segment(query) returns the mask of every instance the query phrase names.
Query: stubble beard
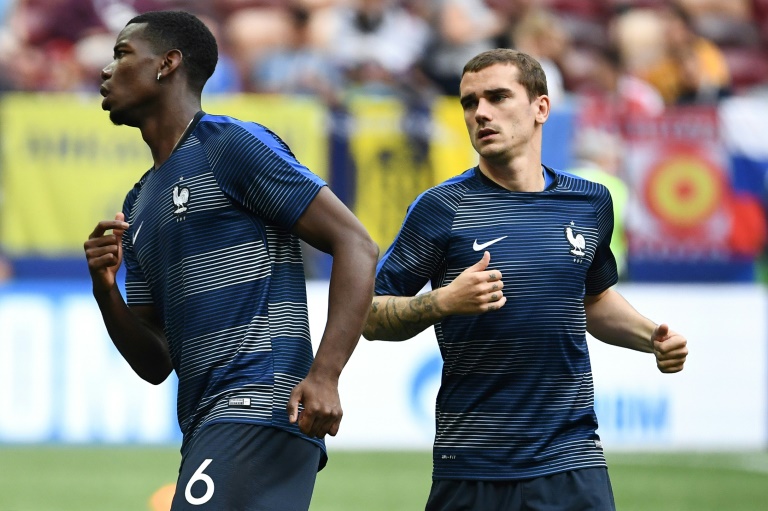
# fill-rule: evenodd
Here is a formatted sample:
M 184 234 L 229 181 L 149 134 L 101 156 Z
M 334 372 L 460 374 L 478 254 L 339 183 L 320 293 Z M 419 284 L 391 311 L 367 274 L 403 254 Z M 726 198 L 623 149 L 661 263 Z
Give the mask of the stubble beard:
M 504 147 L 494 147 L 487 145 L 484 146 L 476 143 L 475 148 L 480 157 L 490 162 L 499 163 L 508 160 L 508 149 Z

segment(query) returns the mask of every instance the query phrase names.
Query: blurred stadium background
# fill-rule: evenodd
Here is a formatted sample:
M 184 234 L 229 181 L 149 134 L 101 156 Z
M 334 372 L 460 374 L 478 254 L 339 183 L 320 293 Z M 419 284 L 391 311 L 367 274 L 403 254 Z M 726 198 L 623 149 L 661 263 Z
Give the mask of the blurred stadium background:
M 622 263 L 621 291 L 647 316 L 668 322 L 690 339 L 691 356 L 683 374 L 662 377 L 647 357 L 591 342 L 600 432 L 608 455 L 619 510 L 762 510 L 768 501 L 768 318 L 766 234 L 768 195 L 768 0 L 0 0 L 0 477 L 0 511 L 148 510 L 154 492 L 175 479 L 180 438 L 175 418 L 175 381 L 154 388 L 135 377 L 110 344 L 91 294 L 81 245 L 98 220 L 113 217 L 129 188 L 150 165 L 149 153 L 136 130 L 111 126 L 99 106 L 99 70 L 110 61 L 115 35 L 134 14 L 154 9 L 180 8 L 202 15 L 220 39 L 221 62 L 204 95 L 204 110 L 264 123 L 284 138 L 302 162 L 321 176 L 359 216 L 383 251 L 396 234 L 407 206 L 420 191 L 475 164 L 456 97 L 458 73 L 466 60 L 479 51 L 498 46 L 515 47 L 539 57 L 547 72 L 554 109 L 545 129 L 544 163 L 607 183 L 617 208 L 616 251 Z M 312 510 L 396 510 L 422 509 L 429 486 L 434 396 L 439 383 L 440 359 L 431 330 L 404 345 L 361 343 L 341 380 L 345 418 L 339 437 L 328 440 L 331 462 L 320 474 Z M 312 330 L 316 340 L 324 324 L 328 257 L 306 249 Z

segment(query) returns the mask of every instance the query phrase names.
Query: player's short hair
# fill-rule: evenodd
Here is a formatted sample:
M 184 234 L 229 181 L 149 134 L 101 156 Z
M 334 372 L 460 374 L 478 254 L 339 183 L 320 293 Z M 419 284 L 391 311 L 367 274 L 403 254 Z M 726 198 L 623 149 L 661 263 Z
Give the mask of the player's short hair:
M 126 25 L 146 23 L 144 34 L 155 52 L 159 54 L 175 49 L 179 50 L 183 55 L 182 65 L 186 68 L 189 84 L 201 91 L 207 81 L 214 72 L 218 59 L 218 47 L 214 36 L 205 24 L 198 18 L 190 13 L 179 11 L 150 11 L 134 17 Z
M 518 81 L 526 90 L 529 100 L 533 101 L 538 96 L 548 94 L 546 76 L 539 62 L 528 54 L 513 49 L 503 48 L 499 48 L 485 51 L 470 59 L 463 68 L 462 77 L 467 73 L 474 73 L 496 64 L 514 65 L 518 70 Z

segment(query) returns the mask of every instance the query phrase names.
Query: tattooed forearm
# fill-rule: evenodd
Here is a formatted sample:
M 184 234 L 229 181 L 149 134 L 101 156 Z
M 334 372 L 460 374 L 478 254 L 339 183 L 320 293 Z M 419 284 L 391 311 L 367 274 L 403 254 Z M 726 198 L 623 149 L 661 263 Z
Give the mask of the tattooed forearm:
M 402 341 L 410 338 L 444 318 L 437 303 L 437 295 L 434 291 L 413 297 L 405 297 L 383 296 L 375 297 L 372 303 L 364 333 L 366 339 L 373 340 Z

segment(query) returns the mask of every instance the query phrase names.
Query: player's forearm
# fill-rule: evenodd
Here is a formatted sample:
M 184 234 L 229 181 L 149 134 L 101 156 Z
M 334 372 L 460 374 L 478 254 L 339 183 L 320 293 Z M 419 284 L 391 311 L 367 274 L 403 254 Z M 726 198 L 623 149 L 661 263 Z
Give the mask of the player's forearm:
M 656 324 L 649 319 L 643 316 L 617 292 L 609 289 L 602 298 L 593 302 L 585 304 L 588 332 L 600 341 L 617 346 L 649 353 L 653 351 L 653 345 L 651 340 Z
M 158 384 L 163 382 L 171 372 L 172 366 L 165 339 L 163 334 L 150 326 L 133 312 L 125 303 L 118 289 L 114 289 L 107 292 L 94 291 L 94 296 L 101 311 L 106 329 L 115 346 L 136 373 L 143 379 L 153 384 Z
M 403 341 L 412 337 L 441 320 L 445 317 L 437 301 L 437 290 L 412 297 L 378 296 L 373 299 L 363 335 L 368 340 Z
M 311 371 L 316 373 L 321 372 L 327 376 L 338 376 L 351 356 L 361 336 L 373 293 L 375 276 L 375 268 L 378 257 L 378 248 L 366 234 L 360 235 L 356 243 L 352 240 L 334 252 L 333 263 L 329 285 L 328 316 L 325 329 Z

